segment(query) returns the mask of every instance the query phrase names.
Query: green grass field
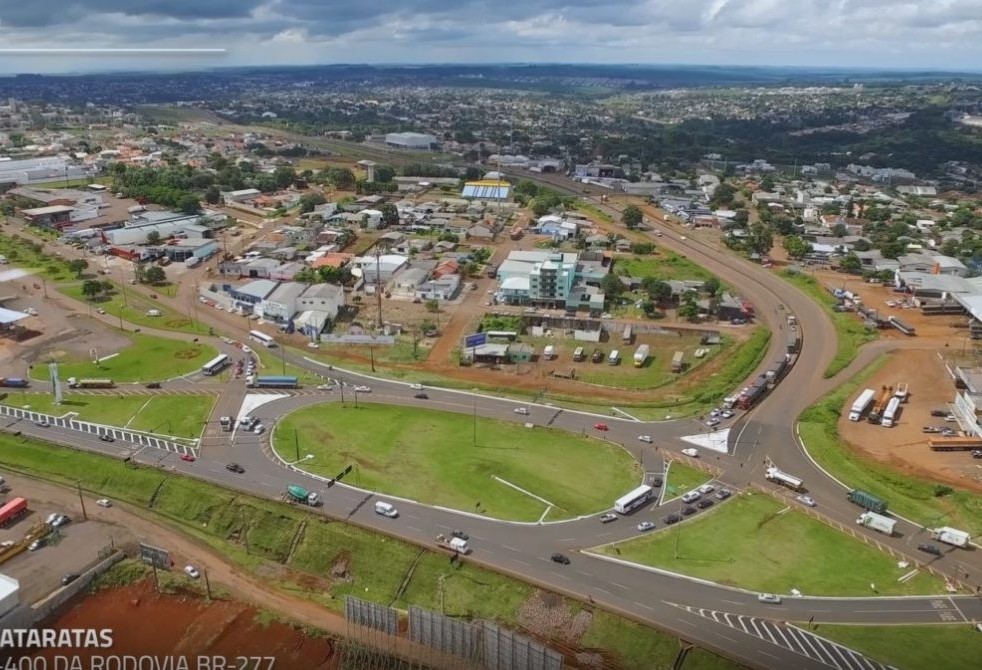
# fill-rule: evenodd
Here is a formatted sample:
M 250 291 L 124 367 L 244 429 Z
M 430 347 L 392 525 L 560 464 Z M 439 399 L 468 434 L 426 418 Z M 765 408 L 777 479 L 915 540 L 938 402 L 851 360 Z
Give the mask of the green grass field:
M 273 586 L 310 599 L 338 612 L 343 607 L 343 594 L 351 594 L 387 605 L 394 600 L 401 582 L 421 551 L 418 547 L 373 534 L 354 526 L 306 514 L 303 509 L 247 496 L 149 468 L 127 468 L 122 462 L 95 455 L 0 434 L 0 464 L 7 470 L 31 474 L 74 487 L 78 482 L 88 497 L 106 497 L 135 506 L 144 514 L 167 520 Z M 468 564 L 450 566 L 444 554 L 425 550 L 404 594 L 393 605 L 404 609 L 410 602 L 439 611 L 495 620 L 512 627 L 518 625 L 518 608 L 536 592 L 530 585 Z M 644 670 L 671 667 L 679 643 L 671 636 L 598 610 L 580 645 L 599 649 L 625 670 Z M 736 667 L 722 658 L 706 655 L 717 662 L 698 667 L 727 669 Z M 557 608 L 578 611 L 582 604 L 556 597 Z M 160 487 L 156 505 L 148 512 L 148 502 Z M 295 538 L 298 546 L 289 561 L 287 549 Z
M 597 364 L 587 362 L 577 367 L 577 376 L 583 382 L 616 388 L 635 389 L 653 389 L 667 385 L 684 378 L 684 374 L 672 373 L 671 366 L 675 351 L 685 352 L 686 373 L 690 373 L 704 366 L 714 359 L 735 349 L 733 339 L 725 336 L 722 344 L 702 347 L 700 343 L 701 336 L 697 333 L 685 334 L 679 337 L 668 335 L 645 335 L 637 337 L 633 344 L 620 346 L 611 344 L 611 348 L 618 348 L 621 356 L 621 364 L 612 367 L 605 362 Z M 640 344 L 649 344 L 652 354 L 641 368 L 634 367 L 633 355 Z M 707 349 L 707 354 L 702 358 L 695 358 L 694 352 L 701 348 Z M 522 337 L 523 342 L 531 338 Z M 572 355 L 570 350 L 565 355 Z
M 710 272 L 690 261 L 682 255 L 660 248 L 655 254 L 648 256 L 617 257 L 614 265 L 618 274 L 627 276 L 645 278 L 649 277 L 661 280 L 706 280 L 713 276 Z
M 193 372 L 218 354 L 216 349 L 204 344 L 168 339 L 136 333 L 126 333 L 132 344 L 120 350 L 116 356 L 97 364 L 90 361 L 66 356 L 58 358 L 60 378 L 67 379 L 71 377 L 86 378 L 110 378 L 117 383 L 158 381 L 172 378 Z M 48 369 L 43 365 L 36 365 L 32 371 L 32 376 L 37 379 L 44 379 Z M 99 356 L 105 356 L 115 352 L 99 350 Z
M 35 270 L 38 283 L 43 279 L 47 281 L 63 281 L 74 278 L 74 274 L 67 268 L 66 261 L 58 257 L 43 252 L 39 242 L 20 235 L 10 235 L 4 232 L 0 234 L 0 254 L 6 257 L 10 264 L 24 269 Z
M 691 466 L 681 461 L 672 461 L 669 466 L 664 485 L 665 489 L 664 497 L 665 501 L 679 496 L 692 489 L 713 479 L 711 474 L 703 470 Z
M 936 495 L 937 483 L 921 478 L 915 478 L 861 455 L 840 440 L 837 429 L 839 416 L 848 399 L 853 397 L 867 378 L 886 363 L 887 357 L 882 357 L 859 375 L 802 413 L 799 419 L 799 428 L 802 439 L 809 453 L 819 464 L 849 486 L 866 490 L 887 500 L 891 510 L 928 527 L 944 524 L 962 529 L 974 535 L 982 534 L 982 496 L 957 487 L 942 497 Z
M 899 569 L 893 558 L 795 509 L 783 512 L 784 504 L 766 494 L 744 494 L 694 520 L 686 522 L 665 531 L 602 549 L 603 553 L 732 586 L 784 594 L 796 588 L 807 595 L 852 596 L 871 595 L 870 583 L 875 584 L 880 595 L 916 595 L 944 593 L 943 580 L 923 572 L 903 583 L 896 581 L 912 568 Z
M 839 302 L 811 276 L 793 272 L 783 271 L 779 275 L 825 308 L 833 322 L 838 337 L 838 348 L 835 356 L 824 373 L 825 378 L 831 377 L 849 365 L 857 355 L 861 346 L 877 338 L 876 332 L 868 331 L 855 313 L 847 312 L 834 312 L 833 307 Z
M 194 318 L 198 305 L 188 306 L 188 314 L 179 314 L 162 304 L 135 291 L 116 284 L 116 290 L 103 299 L 90 300 L 81 293 L 81 281 L 60 286 L 58 290 L 65 295 L 86 304 L 91 312 L 102 309 L 109 315 L 116 317 L 122 316 L 123 321 L 140 326 L 165 330 L 172 330 L 197 334 L 208 334 L 209 327 Z M 159 310 L 162 315 L 157 317 L 147 316 L 147 310 Z
M 206 394 L 190 396 L 94 396 L 74 395 L 69 391 L 64 402 L 57 406 L 50 395 L 38 393 L 8 392 L 8 396 L 2 403 L 17 407 L 28 407 L 35 411 L 58 416 L 71 412 L 77 413 L 79 419 L 143 431 L 156 432 L 176 437 L 194 438 L 199 436 L 214 403 L 214 397 Z
M 861 652 L 873 659 L 890 664 L 902 670 L 962 670 L 977 667 L 982 659 L 982 634 L 967 624 L 954 625 L 894 626 L 841 626 L 823 625 L 818 628 L 817 634 Z
M 526 521 L 536 521 L 547 507 L 541 502 L 491 478 L 497 476 L 555 504 L 547 519 L 569 518 L 608 509 L 616 498 L 636 486 L 642 474 L 633 459 L 619 447 L 545 428 L 528 429 L 519 423 L 477 418 L 477 446 L 473 446 L 473 419 L 470 415 L 402 407 L 363 404 L 356 410 L 347 396 L 348 408 L 335 404 L 313 406 L 296 411 L 279 421 L 274 436 L 275 449 L 286 461 L 297 460 L 296 439 L 301 457 L 309 453 L 315 457 L 302 465 L 308 471 L 328 477 L 352 463 L 356 468 L 348 478 L 349 483 L 389 494 L 473 512 L 479 501 L 485 514 L 493 517 Z

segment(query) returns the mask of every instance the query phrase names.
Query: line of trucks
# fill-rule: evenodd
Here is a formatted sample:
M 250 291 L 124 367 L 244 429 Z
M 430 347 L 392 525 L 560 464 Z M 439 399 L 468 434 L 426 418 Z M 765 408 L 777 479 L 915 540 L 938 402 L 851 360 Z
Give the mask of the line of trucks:
M 739 395 L 725 398 L 722 405 L 727 408 L 737 408 L 745 410 L 752 408 L 767 392 L 772 389 L 788 370 L 792 362 L 792 356 L 788 354 L 776 362 L 764 373 L 758 376 L 751 385 L 741 390 Z
M 855 522 L 859 525 L 889 536 L 894 534 L 897 520 L 886 515 L 888 506 L 886 501 L 868 492 L 858 489 L 853 489 L 846 494 L 849 501 L 867 510 L 860 514 Z M 927 529 L 932 539 L 957 547 L 966 547 L 970 541 L 970 533 L 954 528 L 945 526 L 933 529 Z
M 908 398 L 908 384 L 898 384 L 896 388 L 892 386 L 882 386 L 878 394 L 874 389 L 867 388 L 863 390 L 851 406 L 848 417 L 850 421 L 859 422 L 868 411 L 867 421 L 887 427 L 895 426 L 900 410 L 900 405 Z

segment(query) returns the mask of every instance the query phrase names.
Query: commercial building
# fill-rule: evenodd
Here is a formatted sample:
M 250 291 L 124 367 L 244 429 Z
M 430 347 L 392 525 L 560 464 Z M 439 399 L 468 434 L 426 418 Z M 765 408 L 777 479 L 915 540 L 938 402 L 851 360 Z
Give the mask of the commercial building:
M 262 318 L 280 323 L 284 323 L 292 319 L 297 310 L 297 300 L 307 287 L 305 284 L 294 282 L 285 282 L 277 285 L 275 289 L 265 298 L 260 302 L 257 312 Z
M 251 188 L 232 191 L 226 191 L 220 193 L 222 204 L 241 203 L 259 196 L 263 193 L 257 189 Z
M 500 266 L 497 273 L 499 281 L 498 299 L 507 304 L 535 304 L 572 310 L 587 309 L 592 313 L 602 311 L 605 297 L 599 285 L 609 270 L 601 260 L 581 260 L 578 254 L 570 252 L 526 251 L 513 251 Z
M 496 201 L 504 201 L 509 199 L 511 184 L 502 180 L 481 180 L 477 181 L 466 182 L 461 193 L 462 197 L 468 199 Z
M 122 228 L 104 231 L 103 235 L 106 243 L 116 246 L 123 245 L 148 244 L 151 233 L 156 233 L 160 239 L 167 239 L 190 228 L 206 224 L 224 222 L 226 215 L 220 212 L 206 210 L 200 214 L 189 215 L 177 212 L 167 211 L 147 211 L 134 215 L 130 220 L 125 222 Z
M 92 167 L 70 164 L 67 159 L 60 157 L 45 157 L 14 160 L 0 156 L 0 183 L 7 183 L 28 184 L 61 180 L 82 179 L 94 176 L 94 171 Z
M 422 150 L 427 151 L 432 149 L 439 142 L 434 135 L 411 132 L 387 133 L 384 140 L 386 144 L 393 147 L 412 150 Z

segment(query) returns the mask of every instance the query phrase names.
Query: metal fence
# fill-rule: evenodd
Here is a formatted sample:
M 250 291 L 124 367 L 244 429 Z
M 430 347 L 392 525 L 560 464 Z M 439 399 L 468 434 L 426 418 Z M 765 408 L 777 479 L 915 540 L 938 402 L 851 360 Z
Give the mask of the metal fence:
M 408 629 L 409 639 L 422 645 L 469 660 L 478 665 L 482 659 L 482 628 L 478 625 L 450 617 L 417 607 L 411 606 L 408 612 Z
M 390 635 L 396 635 L 398 631 L 398 612 L 394 609 L 350 596 L 345 596 L 345 618 L 352 623 L 369 628 L 381 631 Z

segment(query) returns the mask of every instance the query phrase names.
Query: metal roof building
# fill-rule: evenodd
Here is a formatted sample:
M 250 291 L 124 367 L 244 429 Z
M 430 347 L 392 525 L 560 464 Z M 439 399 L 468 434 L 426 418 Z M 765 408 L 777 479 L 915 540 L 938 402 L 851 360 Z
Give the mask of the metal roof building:
M 510 183 L 500 180 L 479 180 L 465 183 L 461 196 L 470 199 L 503 201 L 508 199 L 510 194 Z

